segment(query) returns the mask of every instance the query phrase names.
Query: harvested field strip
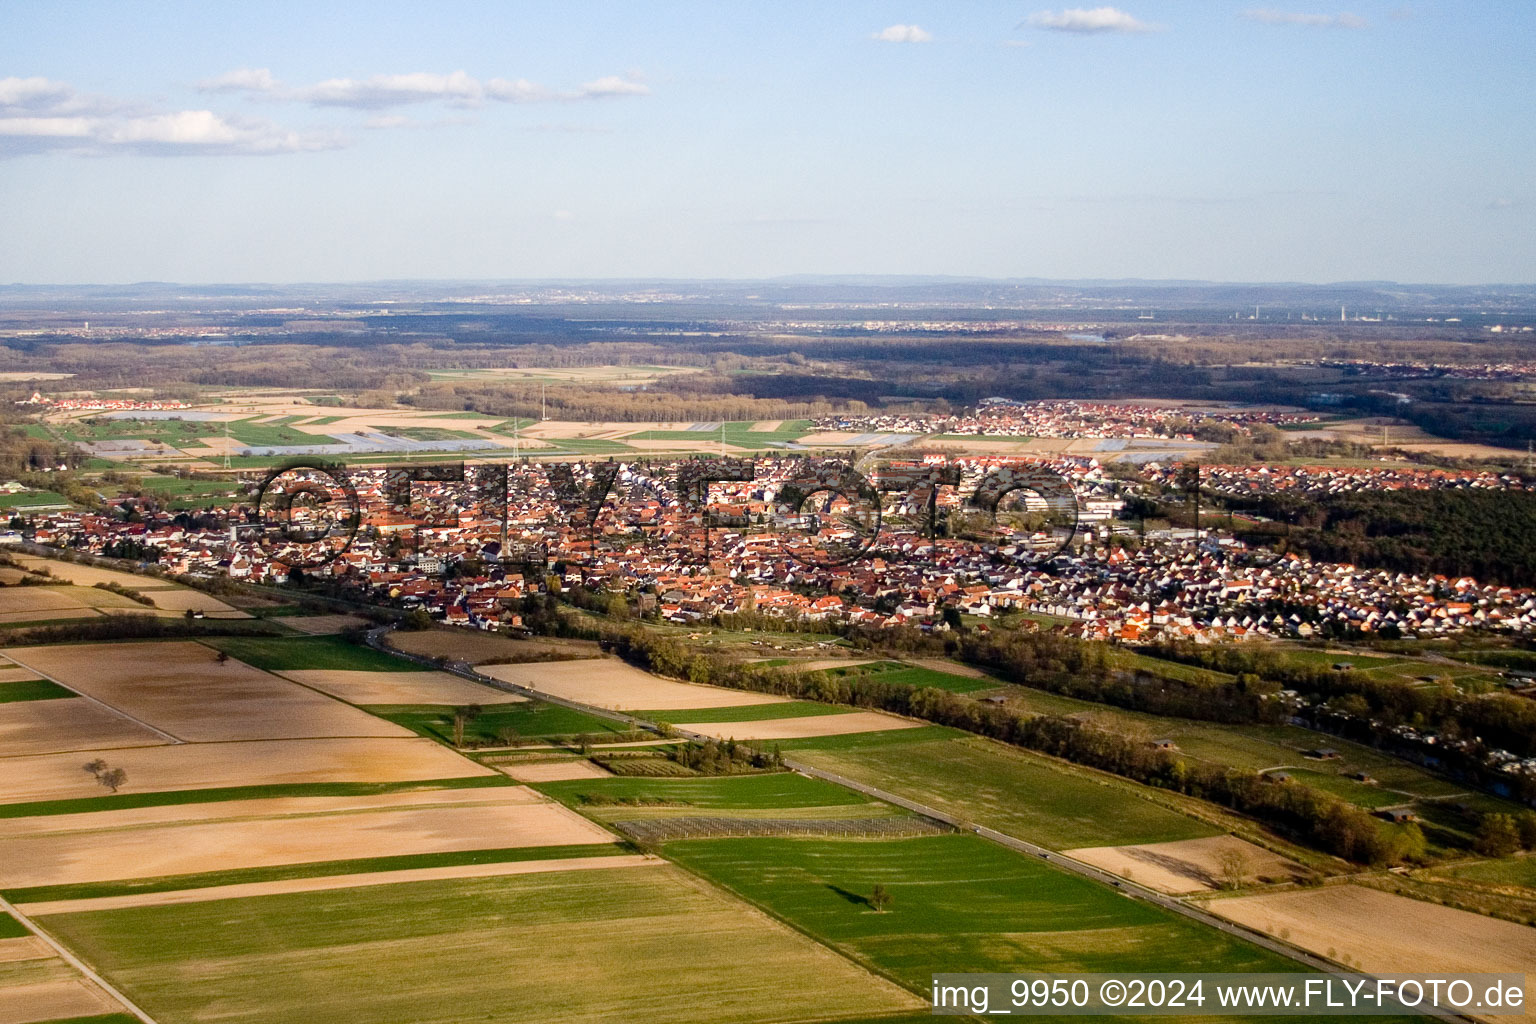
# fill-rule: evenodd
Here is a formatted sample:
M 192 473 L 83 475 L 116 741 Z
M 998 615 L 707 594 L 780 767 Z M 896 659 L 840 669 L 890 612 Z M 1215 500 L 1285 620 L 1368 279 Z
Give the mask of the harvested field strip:
M 443 672 L 430 671 L 390 672 L 318 669 L 314 670 L 285 670 L 276 674 L 350 703 L 360 705 L 428 705 L 507 704 L 528 701 L 527 697 L 502 691 Z
M 15 661 L 96 700 L 149 727 L 184 741 L 197 742 L 314 737 L 403 736 L 405 731 L 337 701 L 237 661 L 218 662 L 213 649 L 191 641 L 162 641 L 151 643 L 108 643 L 11 649 L 7 654 Z
M 680 723 L 683 728 L 720 739 L 757 740 L 771 740 L 826 736 L 842 734 L 915 729 L 922 723 L 878 712 L 850 711 L 844 714 L 742 722 L 716 721 Z
M 393 791 L 358 795 L 282 797 L 180 805 L 108 809 L 93 813 L 9 818 L 0 820 L 0 841 L 23 836 L 89 831 L 105 832 L 181 822 L 201 824 L 354 813 L 456 805 L 539 804 L 545 797 L 526 787 L 504 786 L 491 789 L 469 788 Z
M 1379 974 L 1421 973 L 1426 971 L 1527 972 L 1536 959 L 1536 929 L 1355 885 L 1338 885 L 1294 892 L 1210 900 L 1201 905 L 1210 912 L 1270 934 L 1282 934 L 1299 947 L 1335 959 L 1347 956 L 1364 971 Z
M 677 816 L 614 820 L 609 823 L 629 837 L 642 842 L 650 842 L 731 837 L 812 837 L 846 839 L 890 839 L 942 834 L 950 829 L 921 817 L 908 815 L 865 818 L 766 818 Z
M 520 764 L 503 767 L 502 771 L 516 781 L 528 783 L 573 780 L 586 780 L 611 777 L 609 772 L 585 759 Z
M 851 708 L 806 701 L 788 703 L 747 705 L 725 708 L 707 708 L 676 710 L 652 710 L 635 712 L 636 716 L 652 722 L 659 721 L 682 725 L 692 722 L 741 722 L 802 717 L 813 717 L 849 713 Z
M 122 881 L 134 878 L 297 864 L 331 860 L 363 848 L 379 856 L 402 856 L 496 848 L 610 843 L 613 836 L 560 805 L 517 787 L 487 791 L 482 802 L 420 807 L 382 807 L 353 812 L 317 813 L 237 820 L 160 822 L 110 830 L 90 829 L 19 836 L 6 840 L 6 859 L 0 863 L 0 885 L 9 890 L 59 884 Z
M 615 855 L 545 860 L 534 859 L 442 867 L 431 867 L 370 873 L 304 878 L 282 881 L 255 882 L 204 888 L 76 900 L 26 904 L 22 906 L 24 912 L 38 916 L 122 909 L 130 907 L 161 906 L 293 893 L 299 893 L 449 879 L 534 874 L 558 871 L 581 871 L 662 865 L 665 861 L 644 855 L 619 854 L 616 848 Z
M 610 844 L 592 844 L 476 850 L 388 857 L 377 857 L 186 874 L 100 883 L 80 883 L 7 890 L 5 896 L 25 914 L 45 913 L 26 909 L 41 903 L 58 903 L 260 884 L 436 869 L 607 857 L 623 854 L 626 848 L 616 841 Z
M 197 790 L 317 782 L 405 782 L 497 774 L 464 758 L 431 741 L 413 736 L 406 738 L 359 738 L 272 740 L 137 747 L 99 752 L 128 773 L 130 791 L 137 793 L 165 790 Z M 90 774 L 82 771 L 79 752 L 5 758 L 0 780 L 0 803 L 27 803 L 99 796 L 103 789 Z
M 1065 850 L 1066 855 L 1159 891 L 1176 894 L 1219 889 L 1232 880 L 1224 876 L 1230 873 L 1240 876 L 1242 884 L 1295 881 L 1306 872 L 1301 865 L 1234 836 L 1225 835 L 1198 839 L 1145 845 Z M 1235 858 L 1225 867 L 1224 857 Z
M 685 709 L 787 703 L 787 699 L 764 694 L 674 681 L 650 674 L 616 659 L 602 658 L 534 664 L 482 665 L 480 671 L 492 677 L 560 697 L 608 709 Z
M 49 680 L 34 679 L 25 681 L 0 683 L 0 703 L 59 699 L 77 697 L 74 692 Z
M 95 701 L 75 697 L 68 700 L 0 702 L 0 757 L 7 758 L 70 751 L 161 745 L 167 742 L 162 736 Z
M 872 976 L 796 932 L 765 918 L 669 864 L 656 866 L 435 881 L 53 916 L 46 923 L 158 1019 L 177 1023 L 319 1021 L 331 1024 L 398 1024 L 405 1021 L 495 1020 L 500 1024 L 631 1024 L 634 1020 L 678 1021 L 699 1019 L 701 1006 L 716 1024 L 759 1024 L 820 1019 L 831 1005 L 854 1017 L 922 1007 L 918 998 Z
M 0 1024 L 94 1024 L 125 1021 L 138 1024 L 138 1019 L 124 1014 L 103 1014 L 119 1005 L 94 985 L 70 971 L 60 968 L 47 980 L 12 984 L 0 979 Z
M 470 777 L 415 781 L 374 783 L 362 782 L 305 783 L 139 793 L 127 792 L 109 796 L 0 805 L 0 819 L 98 812 L 131 808 L 201 804 L 213 802 L 291 797 L 326 797 L 363 796 L 386 793 L 478 788 L 514 785 L 503 776 L 488 775 Z
M 0 660 L 0 684 L 7 683 L 23 682 L 35 679 L 35 674 L 24 668 L 16 665 L 8 659 Z

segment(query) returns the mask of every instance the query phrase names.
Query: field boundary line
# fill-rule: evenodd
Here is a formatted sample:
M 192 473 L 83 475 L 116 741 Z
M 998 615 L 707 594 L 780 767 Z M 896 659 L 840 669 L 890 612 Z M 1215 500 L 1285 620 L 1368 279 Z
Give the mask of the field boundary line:
M 47 945 L 60 957 L 120 1004 L 126 1010 L 145 1024 L 159 1024 L 156 1020 L 54 938 L 39 925 L 0 895 L 0 910 L 14 917 Z
M 616 854 L 581 857 L 515 861 L 405 869 L 241 883 L 154 892 L 43 901 L 18 905 L 27 913 L 47 915 L 116 910 L 132 907 L 174 906 L 194 903 L 287 894 L 317 892 L 429 881 L 658 866 L 669 862 L 659 857 L 641 854 Z
M 17 663 L 30 670 L 36 672 L 42 677 L 109 711 L 142 727 L 164 738 L 172 745 L 181 745 L 189 742 L 150 724 L 105 701 L 70 686 L 29 664 L 17 660 Z M 15 655 L 7 652 L 6 656 L 16 662 Z

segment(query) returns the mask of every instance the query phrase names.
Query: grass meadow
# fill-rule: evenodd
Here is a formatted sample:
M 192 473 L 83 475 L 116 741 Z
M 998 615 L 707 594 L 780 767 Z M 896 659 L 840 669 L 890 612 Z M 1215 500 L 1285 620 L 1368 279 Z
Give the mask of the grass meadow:
M 50 916 L 45 923 L 164 1024 L 290 1024 L 301 1019 L 337 1024 L 456 1024 L 474 1021 L 539 1024 L 700 1020 L 737 1024 L 820 1020 L 830 1007 L 849 1015 L 919 1010 L 917 999 L 668 864 L 603 870 L 447 880 Z

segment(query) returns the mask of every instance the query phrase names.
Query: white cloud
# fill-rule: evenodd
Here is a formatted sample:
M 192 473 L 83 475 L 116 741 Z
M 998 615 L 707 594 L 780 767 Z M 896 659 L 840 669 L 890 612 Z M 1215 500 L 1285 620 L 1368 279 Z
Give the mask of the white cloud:
M 1292 26 L 1330 28 L 1363 29 L 1368 27 L 1367 20 L 1357 15 L 1346 12 L 1335 14 L 1292 12 L 1266 8 L 1246 10 L 1243 14 L 1245 18 L 1263 24 L 1275 26 Z
M 1027 23 L 1037 28 L 1074 33 L 1110 33 L 1141 34 L 1159 30 L 1160 26 L 1141 21 L 1130 14 L 1115 7 L 1104 6 L 1091 9 L 1073 8 L 1060 11 L 1042 11 L 1030 16 Z
M 605 76 L 581 85 L 571 98 L 590 99 L 613 97 L 649 95 L 650 90 L 647 86 L 631 77 L 627 78 L 616 76 Z
M 69 101 L 76 93 L 68 84 L 39 77 L 7 77 L 0 80 L 0 109 L 32 110 L 55 108 Z
M 198 83 L 197 87 L 200 91 L 220 93 L 235 92 L 252 92 L 263 93 L 276 91 L 280 86 L 268 68 L 240 68 Z
M 128 105 L 110 98 L 79 93 L 69 84 L 40 77 L 0 77 L 0 116 L 64 116 L 125 111 Z
M 931 33 L 914 24 L 893 24 L 873 34 L 872 38 L 879 41 L 894 43 L 926 43 L 932 41 L 933 37 Z
M 483 81 L 461 70 L 445 74 L 426 72 L 375 75 L 364 79 L 335 78 L 300 87 L 284 87 L 268 69 L 243 68 L 203 81 L 197 87 L 204 92 L 238 92 L 326 107 L 378 110 L 408 105 L 439 102 L 461 107 L 476 107 L 487 101 L 511 103 L 553 102 L 643 96 L 651 92 L 637 75 L 608 75 L 591 80 L 570 91 L 558 91 L 525 79 L 493 78 Z
M 237 154 L 266 155 L 336 148 L 345 142 L 334 135 L 292 132 L 268 121 L 228 118 L 207 110 L 187 110 L 171 112 L 118 116 L 0 116 L 0 156 L 59 149 L 88 154 L 135 152 L 159 155 L 198 154 Z
M 90 119 L 77 117 L 14 117 L 0 119 L 0 136 L 13 136 L 55 138 L 89 138 L 92 123 Z
M 415 123 L 410 118 L 400 115 L 380 115 L 366 119 L 364 127 L 370 129 L 390 129 L 410 126 Z
M 372 109 L 423 102 L 442 101 L 463 105 L 478 103 L 484 97 L 484 90 L 480 82 L 461 70 L 446 75 L 423 72 L 388 75 L 376 75 L 364 80 L 343 78 L 331 79 L 294 91 L 291 96 L 318 106 L 338 106 Z

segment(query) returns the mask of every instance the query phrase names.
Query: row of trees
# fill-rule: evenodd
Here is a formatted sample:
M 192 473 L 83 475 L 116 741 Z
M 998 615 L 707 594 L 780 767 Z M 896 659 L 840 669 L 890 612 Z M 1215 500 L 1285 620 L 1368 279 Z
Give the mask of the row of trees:
M 1412 686 L 1400 680 L 1376 678 L 1350 669 L 1335 670 L 1331 666 L 1287 658 L 1283 653 L 1263 646 L 1207 645 L 1165 642 L 1152 648 L 1157 656 L 1180 663 L 1262 680 L 1264 686 L 1289 689 L 1330 700 L 1341 699 L 1339 707 L 1358 717 L 1374 718 L 1386 730 L 1398 725 L 1437 731 L 1447 740 L 1479 737 L 1482 745 L 1507 749 L 1523 756 L 1536 756 L 1536 702 L 1504 693 L 1465 695 L 1449 684 L 1436 687 Z M 1359 698 L 1344 705 L 1342 698 Z

